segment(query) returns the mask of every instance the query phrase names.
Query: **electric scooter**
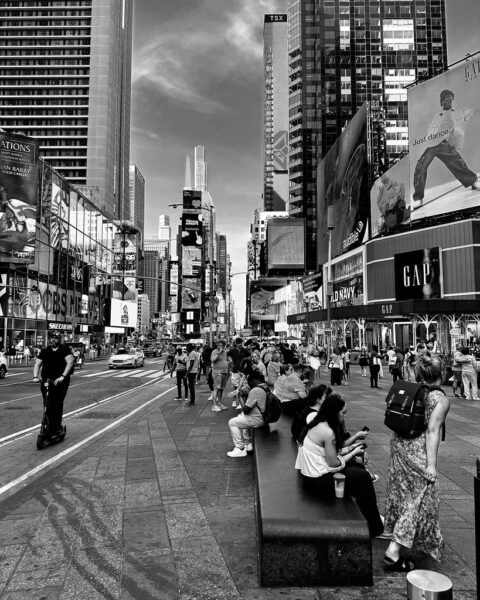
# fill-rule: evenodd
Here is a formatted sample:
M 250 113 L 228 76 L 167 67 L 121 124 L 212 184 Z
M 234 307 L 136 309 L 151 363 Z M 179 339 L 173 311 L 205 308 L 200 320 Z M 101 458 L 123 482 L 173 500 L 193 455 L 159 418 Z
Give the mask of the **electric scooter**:
M 55 444 L 63 441 L 67 432 L 66 427 L 64 424 L 59 431 L 52 435 L 49 432 L 49 424 L 46 410 L 47 404 L 47 400 L 52 392 L 54 387 L 54 383 L 53 380 L 48 380 L 44 382 L 45 391 L 45 395 L 43 398 L 43 413 L 40 431 L 36 441 L 37 450 L 41 450 L 47 446 Z

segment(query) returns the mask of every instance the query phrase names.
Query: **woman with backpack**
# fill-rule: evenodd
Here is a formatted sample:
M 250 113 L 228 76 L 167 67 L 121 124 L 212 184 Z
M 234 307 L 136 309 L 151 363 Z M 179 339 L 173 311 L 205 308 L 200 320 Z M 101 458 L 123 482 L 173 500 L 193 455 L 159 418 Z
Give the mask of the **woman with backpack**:
M 416 567 L 413 562 L 403 555 L 406 550 L 421 551 L 439 560 L 444 541 L 439 526 L 439 495 L 437 485 L 437 463 L 438 451 L 441 434 L 450 405 L 448 398 L 440 389 L 432 389 L 442 383 L 443 361 L 436 355 L 426 352 L 418 356 L 415 367 L 416 381 L 433 387 L 426 396 L 425 417 L 425 430 L 416 437 L 403 437 L 394 432 L 391 441 L 391 452 L 385 514 L 385 531 L 383 537 L 391 539 L 383 560 L 385 569 L 391 571 L 409 571 Z
M 344 401 L 339 394 L 333 393 L 327 396 L 321 405 L 316 416 L 308 424 L 308 428 L 302 444 L 298 449 L 297 458 L 295 466 L 301 472 L 303 485 L 308 492 L 324 498 L 331 499 L 335 498 L 334 485 L 334 473 L 341 472 L 345 477 L 345 494 L 355 497 L 357 505 L 367 521 L 371 537 L 375 537 L 382 534 L 384 528 L 378 509 L 375 491 L 371 477 L 364 467 L 353 459 L 364 454 L 364 441 L 352 442 L 344 447 L 344 440 L 345 426 L 344 421 L 347 410 Z

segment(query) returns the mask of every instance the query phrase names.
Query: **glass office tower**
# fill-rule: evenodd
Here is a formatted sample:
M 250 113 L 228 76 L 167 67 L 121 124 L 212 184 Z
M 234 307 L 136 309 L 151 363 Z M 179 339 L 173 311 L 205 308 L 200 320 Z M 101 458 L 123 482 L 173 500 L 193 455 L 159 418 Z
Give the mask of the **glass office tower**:
M 443 0 L 305 0 L 289 0 L 289 32 L 290 188 L 289 209 L 290 215 L 306 218 L 307 269 L 316 269 L 314 248 L 316 244 L 316 167 L 341 133 L 345 125 L 365 101 L 370 101 L 384 121 L 387 153 L 386 166 L 393 163 L 408 149 L 407 108 L 407 93 L 405 87 L 417 80 L 427 79 L 444 70 L 447 65 L 445 5 Z

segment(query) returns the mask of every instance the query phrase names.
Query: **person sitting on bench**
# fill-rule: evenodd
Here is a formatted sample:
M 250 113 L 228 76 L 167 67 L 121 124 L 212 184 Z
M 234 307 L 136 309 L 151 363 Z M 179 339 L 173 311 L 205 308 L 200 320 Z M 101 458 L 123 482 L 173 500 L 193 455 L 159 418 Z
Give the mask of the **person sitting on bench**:
M 358 506 L 367 522 L 371 537 L 382 535 L 384 529 L 382 520 L 378 510 L 376 496 L 372 480 L 369 474 L 362 465 L 351 459 L 364 454 L 364 442 L 359 442 L 343 447 L 344 421 L 347 410 L 345 403 L 339 394 L 332 393 L 324 401 L 319 410 L 317 415 L 308 425 L 308 430 L 302 445 L 298 450 L 295 468 L 300 471 L 305 489 L 318 496 L 329 500 L 335 498 L 333 473 L 340 472 L 345 476 L 345 494 L 355 497 Z

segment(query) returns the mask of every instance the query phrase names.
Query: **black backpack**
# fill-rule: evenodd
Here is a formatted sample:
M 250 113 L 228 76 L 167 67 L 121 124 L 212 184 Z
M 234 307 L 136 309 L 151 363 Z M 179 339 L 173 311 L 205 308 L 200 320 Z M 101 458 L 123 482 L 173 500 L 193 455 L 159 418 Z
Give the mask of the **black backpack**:
M 281 402 L 279 399 L 266 384 L 262 384 L 258 386 L 265 391 L 266 395 L 265 409 L 263 411 L 258 407 L 262 415 L 265 425 L 272 423 L 274 423 L 278 421 L 282 413 Z
M 426 400 L 430 391 L 435 390 L 444 391 L 438 386 L 430 386 L 424 383 L 415 383 L 402 380 L 397 380 L 390 389 L 386 398 L 386 408 L 384 424 L 393 431 L 403 438 L 412 439 L 420 436 L 427 428 L 425 417 Z M 442 442 L 445 437 L 445 431 L 443 428 Z

